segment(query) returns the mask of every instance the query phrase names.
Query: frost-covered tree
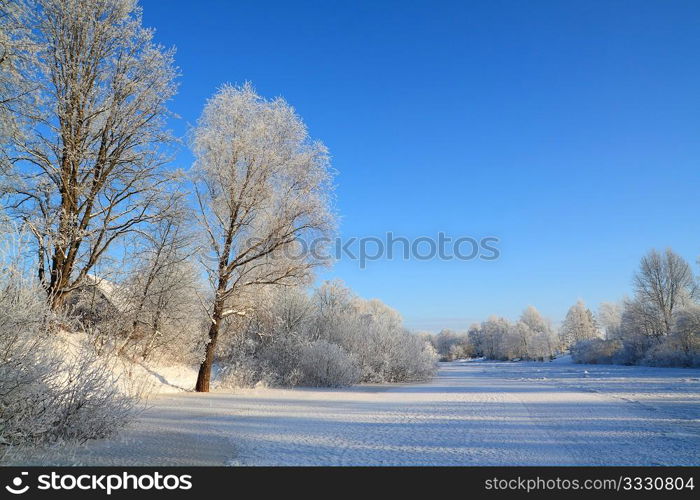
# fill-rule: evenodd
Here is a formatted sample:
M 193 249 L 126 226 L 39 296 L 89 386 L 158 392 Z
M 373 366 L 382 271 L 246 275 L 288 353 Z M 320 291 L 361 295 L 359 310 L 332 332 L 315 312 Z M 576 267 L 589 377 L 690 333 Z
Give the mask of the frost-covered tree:
M 173 210 L 138 240 L 139 249 L 133 252 L 135 264 L 129 273 L 128 279 L 121 285 L 122 321 L 128 323 L 122 326 L 123 339 L 119 343 L 118 353 L 128 351 L 145 359 L 157 349 L 170 346 L 174 343 L 179 343 L 179 349 L 184 350 L 185 344 L 196 342 L 196 333 L 200 328 L 200 315 L 201 307 L 199 293 L 200 279 L 193 258 L 195 250 L 184 207 L 179 210 Z
M 528 306 L 521 315 L 520 321 L 527 325 L 533 334 L 532 340 L 528 348 L 528 356 L 532 358 L 543 358 L 547 357 L 552 358 L 556 352 L 555 345 L 556 343 L 553 330 L 549 321 L 542 316 L 536 308 L 532 306 Z
M 162 208 L 162 189 L 168 179 L 162 167 L 165 160 L 164 148 L 172 140 L 165 128 L 167 102 L 175 92 L 176 69 L 173 65 L 173 52 L 153 44 L 153 31 L 142 26 L 140 9 L 134 0 L 25 0 L 32 12 L 31 41 L 39 50 L 32 71 L 32 87 L 39 103 L 30 125 L 13 142 L 14 169 L 7 200 L 8 212 L 30 225 L 35 237 L 39 278 L 48 293 L 52 308 L 59 308 L 71 291 L 79 287 L 89 273 L 117 242 L 158 218 Z
M 250 84 L 240 87 L 225 85 L 208 101 L 193 133 L 193 150 L 195 155 L 196 191 L 201 223 L 208 243 L 208 268 L 214 293 L 210 314 L 209 340 L 196 385 L 196 391 L 208 391 L 211 371 L 222 321 L 232 314 L 244 314 L 250 303 L 249 294 L 264 286 L 290 286 L 306 281 L 313 269 L 325 261 L 317 246 L 314 253 L 303 242 L 323 241 L 334 227 L 334 217 L 330 207 L 331 175 L 327 150 L 320 142 L 311 140 L 304 124 L 293 108 L 282 99 L 266 100 L 259 96 Z
M 473 355 L 477 357 L 485 357 L 484 341 L 481 329 L 481 325 L 478 323 L 474 323 L 469 326 L 467 331 L 467 335 L 468 341 L 471 346 L 473 351 Z
M 620 330 L 622 318 L 622 313 L 623 305 L 619 302 L 608 302 L 600 304 L 597 314 L 597 322 L 603 330 L 606 339 L 615 339 L 620 337 Z
M 563 346 L 567 348 L 580 341 L 593 339 L 599 337 L 599 330 L 592 312 L 586 307 L 584 302 L 580 300 L 569 309 L 560 329 L 560 339 Z
M 686 304 L 695 293 L 695 281 L 689 265 L 682 257 L 675 253 L 671 249 L 667 249 L 663 254 L 655 250 L 651 251 L 641 259 L 640 268 L 634 278 L 635 292 L 635 298 L 640 304 L 646 314 L 655 314 L 658 318 L 658 325 L 659 331 L 653 332 L 652 336 L 667 335 L 671 332 L 674 321 L 674 311 L 680 306 Z
M 629 363 L 646 363 L 671 365 L 682 364 L 679 357 L 674 358 L 674 352 L 682 350 L 678 335 L 673 335 L 679 313 L 692 307 L 696 293 L 696 284 L 688 263 L 681 257 L 669 249 L 662 253 L 652 250 L 641 259 L 640 267 L 634 278 L 635 296 L 624 301 L 619 316 L 619 321 L 612 321 L 612 328 L 606 328 L 607 338 L 621 341 L 620 347 L 614 358 L 616 362 Z
M 492 316 L 486 321 L 481 324 L 480 329 L 482 349 L 485 357 L 492 359 L 510 359 L 511 344 L 509 341 L 509 335 L 512 329 L 512 325 L 507 319 L 496 316 Z
M 444 359 L 448 359 L 452 348 L 457 343 L 459 339 L 457 333 L 452 330 L 448 329 L 443 329 L 436 335 L 435 339 L 435 343 L 436 349 L 439 355 Z
M 313 303 L 305 292 L 306 291 L 296 288 L 285 288 L 275 295 L 274 312 L 274 320 L 280 330 L 289 335 L 298 333 L 306 329 L 312 321 Z
M 331 331 L 323 333 L 323 337 L 331 340 L 353 355 L 360 369 L 360 380 L 367 382 L 394 382 L 416 380 L 422 380 L 433 374 L 436 355 L 433 346 L 423 338 L 407 331 L 404 327 L 399 313 L 377 299 L 365 300 L 354 296 L 349 290 L 345 294 L 339 291 L 337 282 L 334 287 L 338 298 L 334 303 L 336 321 L 324 323 Z M 350 301 L 346 302 L 343 297 L 350 297 Z
M 448 329 L 443 329 L 434 338 L 433 343 L 440 356 L 441 360 L 451 361 L 457 359 L 461 359 L 470 357 L 475 353 L 475 349 L 470 340 L 468 332 L 458 332 Z
M 459 335 L 459 344 L 464 346 L 463 350 L 471 355 L 482 356 L 491 359 L 510 360 L 519 359 L 542 360 L 552 357 L 556 351 L 556 343 L 554 334 L 549 321 L 541 316 L 535 308 L 530 306 L 522 314 L 519 320 L 514 323 L 497 316 L 492 316 L 484 322 L 470 326 L 464 342 Z
M 686 364 L 690 366 L 694 366 L 700 363 L 700 304 L 690 304 L 678 312 L 674 327 L 673 335 L 680 351 L 686 356 L 687 360 Z
M 339 280 L 334 280 L 323 283 L 313 294 L 313 304 L 316 311 L 311 329 L 311 334 L 314 339 L 324 339 L 330 341 L 335 341 L 339 340 L 335 336 L 341 334 L 340 324 L 352 308 L 352 304 L 356 298 L 353 292 Z
M 514 351 L 517 353 L 517 357 L 528 359 L 532 357 L 531 350 L 534 344 L 534 333 L 528 325 L 522 321 L 518 321 L 512 328 L 512 338 L 515 343 Z

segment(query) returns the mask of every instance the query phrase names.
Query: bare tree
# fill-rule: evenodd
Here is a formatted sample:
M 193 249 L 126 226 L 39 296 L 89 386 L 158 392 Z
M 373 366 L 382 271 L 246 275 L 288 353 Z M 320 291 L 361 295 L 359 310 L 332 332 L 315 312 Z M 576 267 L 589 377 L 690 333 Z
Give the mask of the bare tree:
M 247 293 L 259 287 L 271 285 L 295 285 L 307 279 L 314 267 L 325 262 L 317 247 L 304 249 L 303 243 L 322 241 L 334 227 L 334 218 L 330 208 L 331 175 L 327 150 L 321 143 L 311 141 L 306 128 L 293 109 L 281 98 L 269 101 L 258 96 L 250 85 L 241 87 L 225 86 L 209 100 L 193 134 L 193 147 L 195 155 L 196 190 L 201 222 L 210 251 L 208 268 L 214 293 L 210 316 L 209 339 L 195 389 L 204 392 L 209 390 L 210 376 L 221 324 L 228 315 L 245 313 Z
M 162 190 L 169 178 L 162 167 L 166 160 L 165 149 L 172 139 L 165 129 L 166 103 L 175 92 L 173 52 L 154 45 L 151 30 L 142 27 L 140 9 L 134 0 L 30 0 L 36 16 L 32 29 L 33 42 L 41 48 L 36 67 L 36 84 L 41 100 L 38 117 L 25 138 L 18 140 L 14 146 L 15 177 L 7 210 L 31 226 L 37 245 L 38 275 L 47 291 L 53 309 L 60 307 L 70 291 L 77 288 L 111 246 L 146 223 L 157 220 L 162 208 Z
M 658 313 L 662 330 L 658 333 L 662 335 L 669 335 L 672 329 L 674 320 L 674 311 L 695 293 L 695 284 L 693 275 L 689 265 L 685 260 L 670 249 L 668 249 L 662 254 L 653 249 L 641 259 L 640 268 L 634 278 L 634 282 L 637 300 L 654 308 Z

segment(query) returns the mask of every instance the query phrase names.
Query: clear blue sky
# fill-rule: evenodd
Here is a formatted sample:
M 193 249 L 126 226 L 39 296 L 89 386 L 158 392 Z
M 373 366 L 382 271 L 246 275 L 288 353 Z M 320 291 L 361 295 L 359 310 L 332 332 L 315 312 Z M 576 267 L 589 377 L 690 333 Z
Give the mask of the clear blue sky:
M 462 328 L 493 313 L 513 318 L 530 303 L 557 322 L 579 297 L 592 307 L 630 292 L 632 275 L 644 251 L 670 246 L 694 263 L 700 252 L 700 2 L 696 1 L 397 1 L 221 1 L 143 0 L 145 24 L 155 28 L 158 43 L 177 46 L 177 62 L 182 71 L 181 88 L 171 108 L 183 118 L 172 125 L 180 135 L 197 119 L 206 98 L 222 83 L 252 81 L 262 95 L 285 97 L 307 122 L 312 135 L 328 144 L 337 170 L 337 203 L 342 237 L 381 235 L 389 231 L 412 238 L 442 231 L 451 235 L 498 236 L 502 257 L 496 262 L 428 261 L 377 261 L 361 271 L 356 262 L 342 260 L 324 278 L 340 277 L 363 297 L 377 297 L 401 311 L 409 327 L 435 329 L 443 327 Z M 187 168 L 192 158 L 184 151 L 176 161 Z

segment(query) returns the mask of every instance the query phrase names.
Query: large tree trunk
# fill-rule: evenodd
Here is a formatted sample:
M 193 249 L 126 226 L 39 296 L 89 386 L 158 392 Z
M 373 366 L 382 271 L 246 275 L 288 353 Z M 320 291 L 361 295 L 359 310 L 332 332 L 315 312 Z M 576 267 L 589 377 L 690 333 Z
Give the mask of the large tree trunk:
M 236 219 L 232 217 L 230 223 L 227 233 L 222 254 L 219 259 L 218 274 L 218 283 L 211 318 L 212 323 L 209 330 L 209 342 L 206 347 L 205 358 L 201 364 L 195 389 L 196 392 L 208 392 L 209 388 L 212 368 L 220 326 L 223 317 L 224 307 L 229 276 L 229 271 L 226 270 L 230 256 L 232 242 L 233 240 L 233 227 Z
M 68 297 L 68 293 L 64 292 L 58 287 L 51 287 L 46 294 L 48 294 L 49 306 L 52 311 L 60 311 L 64 306 Z
M 196 392 L 209 392 L 210 384 L 211 372 L 215 354 L 221 319 L 221 307 L 217 304 L 214 310 L 214 314 L 212 317 L 212 323 L 209 330 L 209 342 L 206 347 L 205 358 L 200 367 L 195 389 Z

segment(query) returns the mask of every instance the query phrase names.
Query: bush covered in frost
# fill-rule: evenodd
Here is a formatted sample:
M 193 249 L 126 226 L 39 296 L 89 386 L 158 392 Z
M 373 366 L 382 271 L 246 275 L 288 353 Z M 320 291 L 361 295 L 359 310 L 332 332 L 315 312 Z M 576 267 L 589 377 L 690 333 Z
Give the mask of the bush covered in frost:
M 20 264 L 21 259 L 14 259 L 12 253 L 22 247 L 16 240 L 2 253 L 5 259 L 0 266 L 0 458 L 16 447 L 62 441 L 81 441 L 108 436 L 127 422 L 135 410 L 139 396 L 120 383 L 109 366 L 110 360 L 97 355 L 91 346 L 70 342 L 60 330 L 67 320 L 50 312 L 43 291 Z
M 301 385 L 310 386 L 340 387 L 354 384 L 359 381 L 360 373 L 355 357 L 345 351 L 342 347 L 323 340 L 318 340 L 305 345 L 301 350 L 300 357 Z
M 592 339 L 580 341 L 571 348 L 571 353 L 573 361 L 577 363 L 594 364 L 606 364 L 613 363 L 622 347 L 622 343 L 617 340 Z
M 228 386 L 252 387 L 259 384 L 286 386 L 318 386 L 339 387 L 361 382 L 400 382 L 425 380 L 435 373 L 437 357 L 435 350 L 427 339 L 409 332 L 404 328 L 397 312 L 379 301 L 359 299 L 338 282 L 323 284 L 310 298 L 300 289 L 284 290 L 259 301 L 265 305 L 248 317 L 239 318 L 226 324 L 228 342 L 222 347 L 221 366 L 221 384 Z

